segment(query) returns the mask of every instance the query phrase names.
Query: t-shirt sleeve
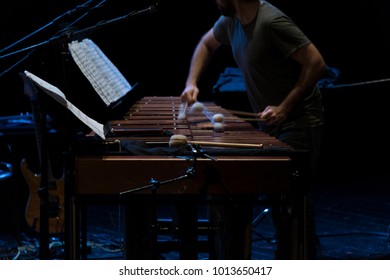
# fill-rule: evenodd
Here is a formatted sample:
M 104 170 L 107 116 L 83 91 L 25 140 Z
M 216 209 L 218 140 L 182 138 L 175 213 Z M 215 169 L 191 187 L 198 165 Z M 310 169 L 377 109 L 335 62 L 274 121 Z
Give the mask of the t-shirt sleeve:
M 229 35 L 228 28 L 227 28 L 229 24 L 229 19 L 223 16 L 221 16 L 215 23 L 213 27 L 213 30 L 215 38 L 221 43 L 225 45 L 230 45 Z
M 289 18 L 285 16 L 280 16 L 272 20 L 269 25 L 269 38 L 278 49 L 287 57 L 301 47 L 310 43 L 310 41 L 300 28 Z

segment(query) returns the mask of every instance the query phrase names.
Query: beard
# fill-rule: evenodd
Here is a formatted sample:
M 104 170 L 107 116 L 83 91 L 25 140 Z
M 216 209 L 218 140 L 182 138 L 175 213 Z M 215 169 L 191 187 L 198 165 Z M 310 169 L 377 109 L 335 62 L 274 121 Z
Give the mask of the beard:
M 222 15 L 228 17 L 234 17 L 236 12 L 236 10 L 234 6 L 230 0 L 217 0 L 217 5 Z

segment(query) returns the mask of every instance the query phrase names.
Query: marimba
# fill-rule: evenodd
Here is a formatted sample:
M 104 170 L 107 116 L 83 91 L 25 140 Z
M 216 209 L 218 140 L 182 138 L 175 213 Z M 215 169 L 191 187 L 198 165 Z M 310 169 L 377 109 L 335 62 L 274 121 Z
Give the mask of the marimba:
M 110 120 L 112 135 L 106 139 L 105 143 L 119 143 L 119 149 L 114 151 L 83 154 L 81 149 L 75 160 L 75 193 L 77 197 L 90 196 L 113 196 L 117 198 L 141 195 L 153 195 L 158 201 L 174 197 L 175 201 L 189 199 L 193 201 L 198 198 L 202 200 L 218 197 L 232 198 L 241 196 L 276 195 L 290 194 L 294 192 L 291 182 L 292 164 L 290 147 L 276 139 L 258 130 L 251 124 L 212 102 L 204 102 L 204 110 L 200 112 L 191 112 L 191 108 L 187 109 L 186 118 L 179 118 L 181 102 L 179 97 L 146 96 L 135 102 L 121 120 Z M 223 143 L 223 145 L 210 148 L 206 146 L 199 147 L 206 156 L 198 156 L 184 147 L 175 148 L 169 147 L 169 139 L 174 134 L 185 135 L 190 142 L 213 143 Z M 218 113 L 224 116 L 223 131 L 215 131 L 211 116 Z M 234 144 L 246 144 L 249 146 L 237 148 Z M 251 145 L 261 145 L 254 149 Z
M 187 117 L 183 120 L 178 119 L 181 101 L 178 97 L 144 97 L 134 104 L 122 120 L 114 120 L 110 121 L 114 136 L 106 139 L 111 142 L 134 143 L 141 144 L 145 154 L 132 155 L 131 147 L 139 148 L 134 145 L 129 145 L 131 150 L 95 156 L 77 156 L 76 161 L 76 193 L 81 194 L 119 194 L 146 184 L 151 177 L 159 181 L 164 181 L 181 176 L 193 163 L 185 157 L 166 155 L 167 148 L 164 153 L 150 154 L 157 147 L 168 148 L 170 138 L 172 134 L 178 134 L 185 135 L 189 141 L 205 143 L 223 143 L 223 147 L 213 147 L 211 153 L 217 154 L 215 161 L 205 158 L 198 158 L 197 163 L 196 178 L 183 182 L 176 182 L 158 189 L 159 194 L 195 194 L 208 183 L 204 174 L 211 170 L 219 172 L 220 186 L 214 182 L 208 189 L 209 194 L 220 193 L 227 190 L 231 194 L 245 194 L 286 193 L 290 191 L 290 178 L 291 160 L 288 154 L 289 149 L 287 145 L 272 137 L 256 129 L 248 122 L 243 120 L 211 102 L 204 102 L 206 112 L 187 112 Z M 208 118 L 210 113 L 215 114 L 219 113 L 224 115 L 224 132 L 215 132 L 213 122 Z M 246 144 L 261 145 L 261 148 L 235 148 L 235 144 Z M 201 148 L 207 149 L 207 145 Z M 273 154 L 275 150 L 279 152 Z M 247 155 L 251 153 L 256 155 Z

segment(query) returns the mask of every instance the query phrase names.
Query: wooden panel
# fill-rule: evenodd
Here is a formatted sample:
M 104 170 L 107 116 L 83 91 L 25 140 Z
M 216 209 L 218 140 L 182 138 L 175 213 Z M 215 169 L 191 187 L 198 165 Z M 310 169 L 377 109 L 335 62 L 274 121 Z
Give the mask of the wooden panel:
M 115 156 L 104 156 L 100 157 L 79 157 L 76 161 L 76 169 L 77 193 L 82 194 L 114 194 L 118 195 L 122 192 L 137 189 L 150 184 L 151 179 L 157 180 L 162 185 L 157 190 L 157 194 L 198 194 L 202 193 L 213 194 L 267 194 L 286 193 L 290 192 L 289 185 L 290 161 L 289 157 L 217 157 L 216 161 L 205 159 L 198 159 L 194 168 L 195 176 L 183 180 L 175 181 L 174 179 L 185 175 L 193 165 L 192 161 L 179 158 L 157 157 Z M 135 193 L 151 193 L 151 188 L 149 190 Z M 164 184 L 165 180 L 170 183 Z

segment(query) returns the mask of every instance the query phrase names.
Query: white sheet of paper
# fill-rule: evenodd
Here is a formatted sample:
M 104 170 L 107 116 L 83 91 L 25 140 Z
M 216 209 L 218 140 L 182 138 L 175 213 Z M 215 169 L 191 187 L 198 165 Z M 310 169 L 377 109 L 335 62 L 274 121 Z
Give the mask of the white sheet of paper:
M 45 92 L 54 99 L 65 107 L 69 109 L 75 116 L 92 130 L 99 136 L 103 139 L 105 139 L 104 125 L 96 121 L 89 117 L 81 111 L 69 101 L 67 99 L 65 95 L 61 90 L 49 83 L 43 80 L 37 76 L 27 71 L 24 71 L 27 77 L 28 77 Z
M 81 41 L 74 41 L 68 44 L 69 50 L 75 62 L 103 101 L 107 106 L 124 96 L 132 89 L 132 87 L 116 67 L 93 41 L 89 39 L 84 39 Z

